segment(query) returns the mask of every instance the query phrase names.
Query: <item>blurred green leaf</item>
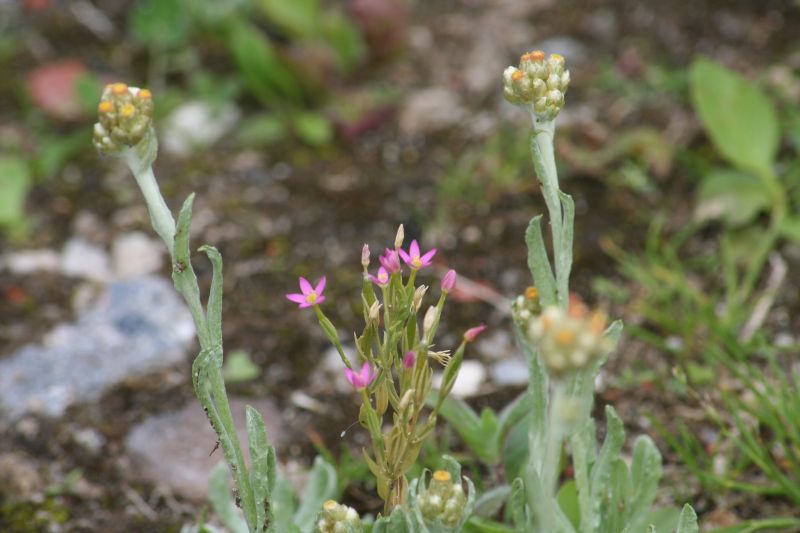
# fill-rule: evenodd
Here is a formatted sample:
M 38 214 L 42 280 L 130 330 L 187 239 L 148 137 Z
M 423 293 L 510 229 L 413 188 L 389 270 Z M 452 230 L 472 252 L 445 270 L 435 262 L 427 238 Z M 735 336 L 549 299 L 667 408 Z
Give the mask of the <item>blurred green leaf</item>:
M 779 141 L 779 126 L 774 105 L 757 85 L 725 67 L 707 59 L 699 58 L 694 61 L 690 69 L 690 89 L 692 101 L 707 132 L 720 154 L 733 164 L 742 169 L 752 171 L 761 176 L 772 174 L 772 168 Z
M 800 244 L 800 217 L 791 217 L 783 220 L 780 228 L 781 232 L 784 237 L 793 241 Z
M 287 101 L 298 103 L 302 101 L 302 89 L 291 71 L 282 61 L 271 42 L 257 27 L 243 21 L 239 22 L 230 26 L 227 44 L 236 64 L 244 79 L 245 84 L 250 91 L 266 105 L 275 105 Z
M 267 145 L 285 138 L 288 132 L 284 119 L 277 115 L 265 113 L 253 116 L 245 120 L 240 127 L 238 133 L 239 140 L 245 145 L 256 146 L 260 146 Z
M 576 529 L 579 527 L 580 521 L 580 511 L 576 484 L 573 480 L 569 480 L 562 485 L 559 490 L 557 496 L 557 500 L 562 511 Z
M 294 523 L 303 531 L 310 531 L 313 527 L 316 518 L 326 500 L 335 499 L 339 496 L 338 491 L 337 474 L 335 468 L 321 457 L 316 457 L 297 510 L 294 517 Z
M 318 0 L 259 0 L 258 5 L 268 20 L 288 32 L 299 37 L 310 37 L 314 35 L 318 28 L 320 12 Z
M 145 0 L 137 3 L 135 9 L 131 12 L 129 23 L 134 38 L 142 44 L 162 49 L 173 48 L 184 43 L 188 37 L 191 24 L 191 19 L 181 0 Z
M 235 350 L 226 356 L 223 371 L 224 378 L 226 383 L 240 382 L 247 381 L 257 378 L 260 374 L 260 368 L 252 362 L 249 354 L 242 350 Z
M 720 219 L 732 226 L 738 226 L 749 223 L 759 212 L 767 209 L 772 203 L 768 186 L 765 181 L 753 177 L 736 171 L 728 170 L 717 170 L 704 177 L 697 192 L 695 212 L 695 217 L 701 221 Z
M 339 68 L 344 72 L 349 72 L 363 60 L 366 54 L 367 48 L 359 31 L 349 19 L 339 11 L 333 11 L 325 15 L 322 21 L 322 32 L 330 48 L 335 52 Z
M 24 225 L 25 217 L 24 208 L 26 198 L 31 186 L 31 176 L 29 168 L 25 161 L 21 158 L 13 156 L 0 156 L 0 226 L 19 227 Z
M 292 123 L 295 134 L 303 141 L 308 144 L 314 146 L 320 146 L 331 142 L 333 135 L 333 130 L 329 120 L 324 116 L 318 113 L 310 112 L 297 112 L 292 117 Z
M 246 523 L 233 501 L 228 484 L 229 478 L 228 470 L 224 462 L 220 462 L 212 472 L 208 488 L 209 500 L 217 516 L 227 529 L 233 533 L 248 533 L 248 528 Z

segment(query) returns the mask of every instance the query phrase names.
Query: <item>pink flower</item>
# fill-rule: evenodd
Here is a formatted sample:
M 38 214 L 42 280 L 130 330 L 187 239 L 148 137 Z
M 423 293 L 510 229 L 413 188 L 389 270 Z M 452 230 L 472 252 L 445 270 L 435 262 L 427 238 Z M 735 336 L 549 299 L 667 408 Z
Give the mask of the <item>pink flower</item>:
M 374 283 L 382 287 L 388 286 L 389 280 L 389 275 L 385 267 L 381 266 L 378 271 L 377 276 L 369 275 L 369 279 Z
M 415 355 L 413 351 L 409 351 L 404 357 L 402 362 L 405 369 L 410 369 L 414 366 L 415 362 Z
M 488 327 L 484 324 L 480 324 L 480 325 L 469 329 L 465 332 L 463 337 L 466 342 L 470 342 L 474 341 L 477 336 Z
M 397 251 L 386 248 L 385 254 L 379 257 L 379 262 L 386 270 L 390 274 L 394 273 L 399 271 L 401 267 L 400 262 Z
M 371 383 L 376 376 L 376 374 L 371 368 L 368 362 L 365 361 L 362 366 L 359 372 L 346 368 L 344 370 L 345 375 L 349 382 L 357 389 L 364 389 Z
M 326 278 L 324 275 L 318 282 L 316 287 L 312 287 L 309 281 L 302 277 L 299 278 L 299 285 L 302 293 L 297 293 L 287 294 L 286 298 L 291 301 L 299 304 L 299 308 L 305 308 L 325 302 L 325 297 L 323 293 L 326 283 Z
M 450 292 L 454 288 L 456 281 L 456 270 L 450 269 L 441 280 L 441 290 L 446 293 Z
M 420 251 L 419 246 L 416 240 L 413 240 L 409 248 L 409 252 L 407 254 L 403 249 L 399 249 L 398 252 L 405 263 L 409 265 L 412 269 L 417 270 L 423 267 L 431 265 L 431 260 L 436 253 L 436 248 L 432 249 L 423 255 L 420 255 Z

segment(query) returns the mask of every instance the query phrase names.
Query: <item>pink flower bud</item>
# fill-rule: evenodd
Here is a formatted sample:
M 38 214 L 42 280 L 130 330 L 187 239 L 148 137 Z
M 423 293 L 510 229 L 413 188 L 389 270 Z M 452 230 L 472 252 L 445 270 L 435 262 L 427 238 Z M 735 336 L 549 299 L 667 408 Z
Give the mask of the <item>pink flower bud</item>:
M 361 263 L 364 268 L 368 268 L 370 261 L 370 252 L 368 244 L 365 243 L 362 248 L 361 257 Z
M 414 366 L 415 362 L 415 355 L 413 351 L 409 351 L 404 357 L 402 362 L 405 369 L 410 369 Z
M 456 270 L 450 269 L 444 276 L 441 281 L 441 288 L 442 292 L 448 293 L 454 288 L 456 281 Z
M 480 325 L 469 329 L 465 332 L 463 337 L 466 342 L 470 342 L 474 341 L 476 337 L 488 327 L 484 324 L 480 324 Z

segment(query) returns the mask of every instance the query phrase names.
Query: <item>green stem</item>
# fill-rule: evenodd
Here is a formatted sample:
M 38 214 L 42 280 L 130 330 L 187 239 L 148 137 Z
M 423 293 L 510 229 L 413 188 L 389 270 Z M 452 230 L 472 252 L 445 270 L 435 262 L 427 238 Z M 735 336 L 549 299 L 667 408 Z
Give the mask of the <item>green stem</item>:
M 123 153 L 123 159 L 131 170 L 144 196 L 153 228 L 164 242 L 170 252 L 170 257 L 174 259 L 174 239 L 176 227 L 174 219 L 161 193 L 153 172 L 152 166 L 148 165 L 143 170 L 140 166 L 140 159 L 134 148 Z

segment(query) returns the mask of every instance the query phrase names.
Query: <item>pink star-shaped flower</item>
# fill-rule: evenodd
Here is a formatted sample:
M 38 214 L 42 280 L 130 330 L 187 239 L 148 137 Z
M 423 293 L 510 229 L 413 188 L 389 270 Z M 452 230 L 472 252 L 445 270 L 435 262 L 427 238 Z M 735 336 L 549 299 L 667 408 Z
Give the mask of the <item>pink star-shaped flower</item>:
M 423 255 L 421 254 L 419 246 L 416 240 L 412 240 L 408 253 L 402 249 L 398 249 L 398 253 L 405 263 L 409 265 L 412 269 L 417 270 L 423 267 L 431 265 L 431 261 L 437 250 L 434 248 Z
M 299 285 L 302 293 L 296 293 L 286 294 L 286 298 L 291 301 L 299 304 L 299 308 L 306 308 L 315 305 L 317 305 L 325 301 L 325 297 L 323 294 L 326 284 L 326 278 L 324 275 L 318 282 L 316 287 L 312 287 L 311 283 L 303 277 L 299 277 Z

